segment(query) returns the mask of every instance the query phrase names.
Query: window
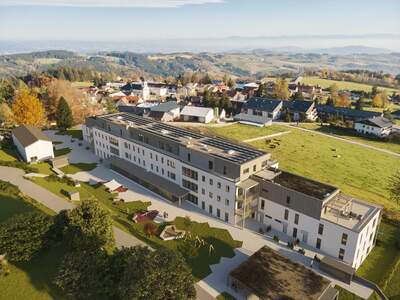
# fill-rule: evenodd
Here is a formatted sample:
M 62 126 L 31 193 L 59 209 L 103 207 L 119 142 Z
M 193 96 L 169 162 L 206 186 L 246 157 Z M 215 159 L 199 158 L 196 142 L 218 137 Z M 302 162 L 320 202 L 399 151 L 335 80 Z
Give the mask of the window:
M 296 225 L 299 223 L 299 216 L 296 212 L 294 222 Z
M 293 228 L 293 235 L 292 233 L 293 238 L 297 238 L 297 228 Z
M 202 178 L 202 182 L 205 182 L 205 176 L 203 174 Z
M 161 172 L 162 170 L 162 175 L 164 175 L 164 169 L 162 167 Z
M 176 180 L 176 174 L 172 172 L 169 172 L 169 177 L 174 180 Z
M 227 184 L 226 188 L 226 192 L 230 192 L 230 188 Z
M 150 153 L 150 158 L 153 159 L 153 155 L 154 154 Z
M 110 148 L 110 152 L 115 155 L 119 156 L 119 150 L 117 148 L 111 147 Z
M 212 214 L 213 213 L 213 209 L 212 205 L 209 205 L 209 213 Z
M 223 174 L 226 175 L 227 174 L 227 170 L 226 166 L 223 166 Z
M 342 260 L 344 259 L 345 251 L 343 248 L 340 248 L 338 257 L 341 261 Z
M 204 194 L 205 196 L 205 189 L 203 187 L 201 192 L 203 196 Z
M 187 159 L 190 163 L 191 159 L 191 155 L 189 152 L 187 155 Z
M 319 224 L 318 230 L 318 234 L 321 235 L 323 234 L 324 226 L 323 224 Z
M 225 199 L 225 205 L 228 206 L 229 206 L 229 199 Z
M 208 167 L 211 171 L 213 168 L 213 163 L 214 162 L 210 161 L 208 163 Z
M 253 172 L 256 172 L 256 165 L 254 165 L 253 168 Z
M 373 237 L 373 233 L 371 233 L 369 239 L 371 241 Z
M 118 146 L 119 145 L 118 140 L 112 137 L 110 137 L 109 142 L 111 144 L 115 146 Z
M 217 217 L 220 218 L 220 209 L 217 209 Z
M 151 169 L 152 171 L 153 169 L 153 164 L 150 165 Z
M 265 217 L 271 219 L 272 219 L 272 217 L 266 214 L 265 213 Z
M 341 242 L 342 245 L 346 245 L 347 243 L 348 236 L 345 232 L 344 234 L 343 232 Z
M 249 173 L 249 168 L 247 168 L 243 170 L 243 174 L 245 174 Z
M 221 201 L 221 197 L 218 195 L 217 197 L 217 201 L 220 202 Z
M 197 184 L 196 184 L 184 179 L 182 179 L 182 185 L 186 188 L 187 188 L 192 191 L 197 193 L 198 189 L 198 188 Z
M 187 196 L 187 200 L 197 205 L 198 203 L 198 198 L 196 196 L 189 193 Z
M 195 171 L 191 169 L 184 167 L 182 167 L 182 172 L 184 176 L 191 178 L 195 180 L 199 179 L 198 178 L 198 173 Z
M 212 185 L 213 185 L 213 179 L 210 178 L 209 180 L 209 184 Z
M 221 189 L 219 188 L 221 188 L 221 183 L 219 182 L 217 182 L 217 188 Z
M 202 209 L 205 210 L 205 203 L 206 202 L 202 201 Z
M 213 198 L 213 193 L 211 192 L 209 192 L 209 198 Z
M 229 214 L 225 212 L 225 219 L 224 217 L 225 222 L 229 222 Z
M 316 248 L 319 249 L 321 248 L 321 242 L 322 242 L 320 238 L 317 238 L 316 244 Z
M 156 155 L 156 161 L 158 161 L 158 155 Z
M 289 211 L 286 209 L 285 208 L 284 215 L 284 219 L 287 220 L 288 220 L 289 215 Z
M 126 149 L 130 149 L 130 144 L 129 144 L 126 142 L 124 142 L 124 146 Z
M 261 200 L 261 207 L 260 207 L 263 211 L 265 207 L 265 200 Z
M 138 134 L 138 140 L 142 142 L 143 142 L 144 137 L 143 134 Z
M 291 199 L 291 197 L 289 196 L 287 196 L 286 201 L 286 202 L 289 206 Z
M 161 157 L 161 163 L 164 164 L 164 157 Z

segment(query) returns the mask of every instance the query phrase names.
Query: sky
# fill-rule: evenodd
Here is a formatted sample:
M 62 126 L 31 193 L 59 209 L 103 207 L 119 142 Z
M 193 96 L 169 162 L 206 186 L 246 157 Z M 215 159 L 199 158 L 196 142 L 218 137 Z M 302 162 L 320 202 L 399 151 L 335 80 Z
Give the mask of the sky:
M 0 40 L 44 40 L 115 41 L 216 38 L 236 36 L 244 37 L 311 36 L 341 35 L 358 36 L 381 34 L 400 36 L 400 0 L 221 0 L 0 0 Z

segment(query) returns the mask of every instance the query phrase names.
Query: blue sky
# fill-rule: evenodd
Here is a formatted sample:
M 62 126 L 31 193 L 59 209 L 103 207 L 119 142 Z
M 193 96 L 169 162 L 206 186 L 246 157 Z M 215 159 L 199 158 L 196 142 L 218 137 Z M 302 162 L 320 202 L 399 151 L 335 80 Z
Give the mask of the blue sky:
M 240 36 L 325 35 L 339 34 L 352 35 L 377 34 L 400 34 L 400 0 L 223 0 L 0 0 L 0 40 L 123 40 L 181 38 L 215 38 L 231 36 Z

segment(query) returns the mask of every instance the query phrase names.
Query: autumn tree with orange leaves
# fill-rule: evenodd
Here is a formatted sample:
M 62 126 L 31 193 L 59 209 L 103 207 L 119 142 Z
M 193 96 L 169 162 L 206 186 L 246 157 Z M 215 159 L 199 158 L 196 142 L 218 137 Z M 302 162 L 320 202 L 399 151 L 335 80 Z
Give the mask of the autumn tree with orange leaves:
M 46 121 L 45 112 L 42 102 L 38 98 L 32 91 L 25 87 L 22 87 L 15 96 L 12 106 L 12 111 L 14 116 L 14 120 L 16 124 L 21 125 L 27 125 L 40 126 L 44 125 Z

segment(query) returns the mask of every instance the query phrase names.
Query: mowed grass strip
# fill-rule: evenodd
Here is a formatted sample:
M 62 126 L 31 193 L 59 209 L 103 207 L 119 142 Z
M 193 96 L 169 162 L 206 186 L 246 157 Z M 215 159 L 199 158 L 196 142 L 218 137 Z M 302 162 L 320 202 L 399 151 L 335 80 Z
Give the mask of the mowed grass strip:
M 75 164 L 71 164 L 61 168 L 60 170 L 66 174 L 75 174 L 79 172 L 86 171 L 90 171 L 96 168 L 98 164 L 94 163 L 77 163 Z

